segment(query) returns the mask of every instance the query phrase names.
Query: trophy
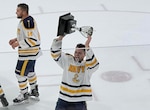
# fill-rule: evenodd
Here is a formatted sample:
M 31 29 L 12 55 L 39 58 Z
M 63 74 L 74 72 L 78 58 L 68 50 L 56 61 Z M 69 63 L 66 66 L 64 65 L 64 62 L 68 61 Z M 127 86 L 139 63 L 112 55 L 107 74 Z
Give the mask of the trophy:
M 93 33 L 93 27 L 89 26 L 85 26 L 79 27 L 76 26 L 77 22 L 78 21 L 74 20 L 74 16 L 72 15 L 70 14 L 72 13 L 67 13 L 67 14 L 60 16 L 59 19 L 58 27 L 57 36 L 61 36 L 59 35 L 65 36 L 66 34 L 70 34 L 76 31 L 77 30 L 78 31 L 85 37 L 91 36 Z

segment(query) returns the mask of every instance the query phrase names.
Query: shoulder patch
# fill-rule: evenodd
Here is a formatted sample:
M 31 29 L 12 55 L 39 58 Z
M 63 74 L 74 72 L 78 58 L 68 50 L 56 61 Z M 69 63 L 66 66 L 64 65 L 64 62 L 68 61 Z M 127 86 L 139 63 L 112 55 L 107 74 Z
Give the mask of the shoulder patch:
M 66 53 L 66 55 L 71 56 L 73 57 L 74 56 L 68 53 Z
M 28 29 L 34 28 L 34 21 L 33 17 L 30 16 L 26 18 L 23 20 L 24 27 Z

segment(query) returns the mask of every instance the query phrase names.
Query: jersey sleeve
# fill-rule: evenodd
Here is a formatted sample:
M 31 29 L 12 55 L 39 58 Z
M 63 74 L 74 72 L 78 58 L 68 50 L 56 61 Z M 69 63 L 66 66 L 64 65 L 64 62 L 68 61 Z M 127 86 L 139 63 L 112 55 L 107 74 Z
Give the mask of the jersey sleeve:
M 86 50 L 86 66 L 87 70 L 89 73 L 90 74 L 94 73 L 99 67 L 99 63 L 93 52 L 91 48 L 90 48 Z
M 21 26 L 20 26 L 22 30 L 22 35 L 21 33 L 23 39 L 21 39 L 19 45 L 21 46 L 19 47 L 25 48 L 32 47 L 36 47 L 40 45 L 40 35 L 37 28 L 36 23 L 32 17 L 28 17 L 21 22 Z
M 65 53 L 63 52 L 62 51 L 62 41 L 58 41 L 57 39 L 54 39 L 52 44 L 51 47 L 51 55 L 52 57 L 61 68 L 64 68 L 65 64 L 66 61 L 67 63 L 67 57 Z

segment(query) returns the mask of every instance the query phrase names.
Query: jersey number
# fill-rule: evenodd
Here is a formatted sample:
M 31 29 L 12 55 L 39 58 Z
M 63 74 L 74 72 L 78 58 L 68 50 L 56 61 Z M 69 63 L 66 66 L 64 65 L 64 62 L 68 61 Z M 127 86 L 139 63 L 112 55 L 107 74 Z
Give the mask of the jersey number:
M 33 35 L 34 34 L 30 31 L 29 33 L 28 31 L 28 35 L 29 37 Z

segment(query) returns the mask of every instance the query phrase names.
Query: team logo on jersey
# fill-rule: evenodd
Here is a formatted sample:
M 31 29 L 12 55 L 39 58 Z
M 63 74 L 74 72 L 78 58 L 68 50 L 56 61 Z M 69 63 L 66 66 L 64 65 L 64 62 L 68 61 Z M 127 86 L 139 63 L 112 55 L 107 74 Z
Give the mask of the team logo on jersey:
M 72 79 L 72 80 L 74 83 L 78 83 L 80 81 L 79 78 L 79 73 L 82 73 L 80 72 L 84 73 L 85 71 L 85 66 L 82 66 L 70 65 L 68 71 L 75 73 L 73 78 Z

